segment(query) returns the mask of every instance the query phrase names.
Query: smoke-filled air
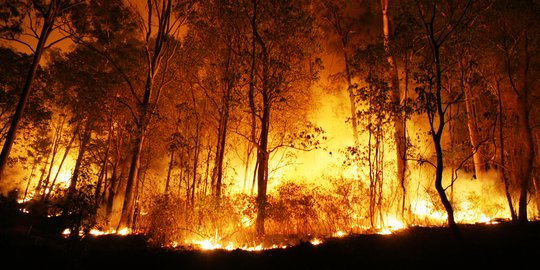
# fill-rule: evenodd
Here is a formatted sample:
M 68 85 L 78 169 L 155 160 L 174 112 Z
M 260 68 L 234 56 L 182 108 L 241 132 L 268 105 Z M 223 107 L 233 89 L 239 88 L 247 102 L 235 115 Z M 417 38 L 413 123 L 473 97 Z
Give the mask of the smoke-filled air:
M 458 235 L 460 224 L 495 223 L 505 221 L 526 222 L 540 218 L 539 131 L 539 33 L 538 1 L 408 1 L 340 1 L 320 0 L 270 1 L 249 0 L 127 1 L 82 0 L 18 1 L 7 0 L 0 3 L 0 144 L 0 185 L 2 209 L 12 206 L 29 218 L 28 230 L 77 238 L 106 234 L 143 235 L 151 246 L 173 248 L 254 250 L 286 247 L 305 240 L 315 245 L 327 238 L 356 234 L 389 233 L 413 226 L 446 227 Z

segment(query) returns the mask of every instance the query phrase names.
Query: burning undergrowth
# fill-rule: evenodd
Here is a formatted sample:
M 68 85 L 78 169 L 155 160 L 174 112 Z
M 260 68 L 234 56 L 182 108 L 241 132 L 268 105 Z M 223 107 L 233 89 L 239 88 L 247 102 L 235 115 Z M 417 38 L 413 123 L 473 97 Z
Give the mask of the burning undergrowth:
M 382 192 L 380 201 L 367 200 L 371 187 L 361 181 L 344 177 L 336 177 L 312 182 L 284 180 L 268 193 L 265 211 L 265 236 L 258 235 L 255 228 L 255 222 L 258 214 L 256 196 L 245 193 L 227 192 L 218 200 L 212 195 L 200 195 L 188 200 L 182 194 L 173 192 L 148 194 L 138 201 L 137 210 L 131 229 L 114 227 L 115 222 L 102 217 L 100 212 L 93 208 L 92 188 L 83 189 L 72 195 L 75 199 L 69 204 L 63 204 L 61 192 L 51 197 L 47 206 L 35 199 L 17 202 L 17 193 L 5 199 L 4 208 L 10 207 L 29 217 L 23 230 L 40 235 L 50 233 L 67 238 L 81 239 L 92 237 L 136 236 L 153 248 L 178 250 L 207 250 L 211 249 L 252 251 L 287 248 L 305 243 L 317 245 L 333 238 L 363 234 L 391 234 L 411 226 L 442 227 L 446 225 L 446 214 L 435 192 L 426 186 L 415 182 L 417 193 L 410 192 L 405 210 L 397 207 L 396 198 L 388 195 L 395 193 L 396 187 L 388 184 Z M 504 201 L 497 196 L 483 196 L 483 194 L 495 194 L 496 186 L 488 182 L 481 183 L 462 179 L 452 185 L 449 193 L 454 205 L 456 221 L 463 224 L 495 222 L 507 219 Z
M 140 213 L 136 218 L 136 226 L 128 233 L 143 235 L 152 247 L 179 249 L 219 249 L 232 250 L 239 249 L 255 251 L 265 249 L 284 248 L 308 242 L 317 245 L 329 237 L 340 237 L 357 234 L 387 234 L 412 226 L 425 226 L 436 227 L 445 226 L 446 217 L 443 207 L 438 202 L 435 192 L 424 199 L 417 198 L 405 212 L 393 211 L 389 202 L 382 202 L 377 206 L 376 217 L 369 217 L 369 200 L 362 200 L 369 190 L 356 181 L 339 178 L 331 181 L 331 185 L 326 186 L 301 182 L 286 181 L 277 186 L 273 192 L 269 193 L 266 206 L 265 237 L 258 236 L 254 227 L 257 214 L 256 198 L 245 193 L 229 194 L 217 200 L 212 196 L 201 196 L 192 202 L 174 194 L 149 196 L 146 201 L 140 201 Z M 467 191 L 460 192 L 453 197 L 456 207 L 456 219 L 461 223 L 488 223 L 498 219 L 506 219 L 503 205 L 494 200 L 481 195 L 482 190 L 469 187 Z M 104 225 L 99 226 L 91 234 L 115 233 Z

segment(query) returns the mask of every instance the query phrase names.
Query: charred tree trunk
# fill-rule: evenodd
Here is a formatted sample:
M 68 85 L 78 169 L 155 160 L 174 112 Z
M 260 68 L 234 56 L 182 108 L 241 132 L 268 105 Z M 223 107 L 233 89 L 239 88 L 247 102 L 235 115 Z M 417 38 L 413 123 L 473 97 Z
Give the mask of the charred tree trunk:
M 433 93 L 433 83 L 430 78 L 429 93 L 433 100 L 426 102 L 433 104 L 426 104 L 427 113 L 429 122 L 430 132 L 435 149 L 436 155 L 435 172 L 436 170 L 435 181 L 435 187 L 438 193 L 442 203 L 447 213 L 447 218 L 448 226 L 455 236 L 457 240 L 461 240 L 461 234 L 454 218 L 454 211 L 451 202 L 449 201 L 442 183 L 444 166 L 443 158 L 442 139 L 444 133 L 445 121 L 445 115 L 448 104 L 443 108 L 442 83 L 442 67 L 440 49 L 445 42 L 462 22 L 470 7 L 472 1 L 466 1 L 461 11 L 458 14 L 457 9 L 451 9 L 452 14 L 444 25 L 436 27 L 436 19 L 438 10 L 437 5 L 437 1 L 432 2 L 429 7 L 424 7 L 418 0 L 416 4 L 424 27 L 427 44 L 429 46 L 434 67 L 434 72 L 433 72 L 435 88 Z M 457 18 L 453 18 L 454 14 Z
M 256 168 L 257 186 L 257 215 L 255 224 L 257 237 L 264 237 L 265 233 L 266 206 L 267 202 L 268 161 L 269 157 L 268 150 L 268 140 L 270 121 L 270 107 L 269 76 L 269 57 L 266 45 L 258 31 L 257 18 L 257 1 L 253 0 L 253 16 L 251 22 L 253 37 L 252 50 L 252 62 L 250 96 L 250 107 L 252 111 L 252 120 L 256 115 L 254 100 L 254 89 L 255 55 L 256 43 L 261 48 L 262 82 L 261 90 L 262 102 L 262 115 L 259 116 L 261 127 L 260 125 L 259 141 L 257 147 L 257 164 Z M 252 139 L 254 139 L 255 123 L 252 123 Z

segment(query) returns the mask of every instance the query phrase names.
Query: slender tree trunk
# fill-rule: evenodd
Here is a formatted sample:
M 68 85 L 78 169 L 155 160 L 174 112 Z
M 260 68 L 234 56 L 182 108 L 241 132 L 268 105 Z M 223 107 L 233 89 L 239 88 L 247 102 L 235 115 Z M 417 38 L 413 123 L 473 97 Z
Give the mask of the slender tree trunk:
M 50 185 L 50 181 L 54 165 L 55 165 L 56 155 L 58 154 L 58 150 L 60 146 L 60 142 L 61 142 L 64 123 L 65 117 L 66 116 L 62 115 L 57 127 L 55 129 L 55 137 L 53 146 L 51 159 L 50 164 L 47 175 L 44 182 L 43 188 L 44 192 L 42 198 L 40 200 L 45 201 L 54 188 L 53 185 Z M 57 174 L 58 174 L 61 168 L 59 166 L 57 169 Z M 76 136 L 76 134 L 73 135 Z
M 195 139 L 195 145 L 193 163 L 193 177 L 190 190 L 191 192 L 191 198 L 190 202 L 192 207 L 196 206 L 195 205 L 195 194 L 198 175 L 199 158 L 200 146 L 200 122 L 198 116 L 197 117 L 197 121 Z
M 442 79 L 441 81 L 442 74 L 440 60 L 439 47 L 434 39 L 434 33 L 430 36 L 436 71 L 436 105 L 437 107 L 436 112 L 438 121 L 436 130 L 432 128 L 431 132 L 436 152 L 436 173 L 435 186 L 442 203 L 446 210 L 448 216 L 447 219 L 449 228 L 453 231 L 457 238 L 462 238 L 458 227 L 455 221 L 453 207 L 448 199 L 443 186 L 442 185 L 444 164 L 443 161 L 443 153 L 441 141 L 445 124 L 445 113 L 442 107 L 442 97 L 441 93 L 442 89 Z
M 173 170 L 174 158 L 175 151 L 173 148 L 170 153 L 169 163 L 167 173 L 166 183 L 165 187 L 164 194 L 168 194 L 169 192 L 170 183 L 172 170 Z
M 69 207 L 73 200 L 79 180 L 80 172 L 86 150 L 87 147 L 90 141 L 92 131 L 90 123 L 88 123 L 84 131 L 80 145 L 79 150 L 78 156 L 74 168 L 73 173 L 68 190 L 66 201 L 66 205 L 64 206 L 63 215 L 66 216 L 69 214 Z
M 384 47 L 387 60 L 390 70 L 389 69 L 392 93 L 392 101 L 395 107 L 395 114 L 393 118 L 394 128 L 394 136 L 396 148 L 396 174 L 403 192 L 402 196 L 403 200 L 406 196 L 405 182 L 406 182 L 405 176 L 407 168 L 406 159 L 405 132 L 406 126 L 405 118 L 401 109 L 403 105 L 403 100 L 400 92 L 398 72 L 395 58 L 391 51 L 390 42 L 390 35 L 388 13 L 387 15 L 388 7 L 388 0 L 381 0 L 382 8 L 384 43 Z M 404 205 L 402 205 L 402 211 L 404 211 Z
M 120 221 L 117 228 L 128 227 L 133 223 L 136 187 L 138 186 L 138 179 L 141 160 L 141 156 L 149 125 L 159 100 L 159 93 L 154 98 L 155 79 L 160 67 L 164 54 L 164 46 L 168 39 L 173 27 L 170 23 L 172 8 L 172 0 L 163 0 L 160 6 L 157 2 L 148 1 L 148 25 L 145 29 L 146 33 L 146 49 L 147 63 L 146 78 L 143 96 L 139 103 L 139 117 L 136 121 L 137 127 L 133 148 L 130 171 L 128 177 L 124 201 Z M 162 8 L 156 11 L 160 16 L 157 16 L 158 22 L 153 26 L 151 20 L 154 13 L 153 8 Z M 151 41 L 153 27 L 157 28 L 157 32 L 155 38 Z M 150 49 L 151 42 L 153 47 Z
M 246 153 L 246 157 L 244 167 L 244 171 L 243 188 L 242 192 L 246 192 L 246 188 L 247 190 L 249 188 L 248 184 L 248 180 L 249 176 L 248 173 L 250 165 L 251 153 L 253 149 L 252 143 L 250 141 L 247 146 Z
M 261 120 L 260 145 L 257 152 L 258 165 L 257 178 L 257 207 L 258 211 L 256 221 L 256 231 L 258 236 L 261 237 L 265 235 L 265 226 L 264 226 L 266 215 L 267 192 L 268 170 L 268 160 L 269 156 L 267 151 L 268 143 L 268 138 L 270 118 L 270 110 L 267 96 L 263 96 L 264 102 L 263 115 Z
M 479 139 L 480 136 L 478 131 L 478 127 L 476 119 L 475 114 L 473 103 L 473 98 L 470 91 L 469 87 L 467 87 L 462 83 L 462 87 L 464 92 L 466 112 L 467 114 L 467 123 L 472 150 L 475 175 L 477 179 L 482 180 L 484 177 L 484 164 L 480 148 Z
M 355 89 L 352 83 L 352 76 L 350 70 L 350 62 L 349 57 L 346 51 L 346 45 L 342 45 L 344 46 L 343 51 L 347 81 L 347 91 L 349 98 L 351 118 L 351 122 L 353 135 L 353 140 L 355 148 L 358 150 L 360 146 L 359 142 L 358 133 L 358 125 L 357 112 L 355 95 L 354 90 Z
M 523 157 L 522 156 L 523 163 L 520 167 L 519 171 L 520 181 L 520 192 L 518 216 L 519 222 L 524 223 L 528 222 L 528 213 L 527 209 L 529 185 L 532 179 L 532 172 L 534 156 L 533 147 L 532 133 L 529 122 L 529 108 L 527 91 L 523 90 L 525 94 L 520 95 L 519 99 L 520 103 L 518 107 L 520 130 L 520 138 L 523 140 L 521 144 Z
M 107 142 L 104 155 L 103 154 L 103 159 L 99 174 L 95 192 L 95 201 L 97 206 L 102 200 L 105 192 L 106 184 L 106 180 L 108 172 L 108 168 L 109 158 L 111 143 L 113 135 L 113 125 L 112 114 L 109 123 Z M 101 193 L 102 187 L 104 191 Z
M 497 79 L 496 86 L 498 94 L 498 104 L 499 116 L 498 114 L 499 129 L 498 136 L 499 134 L 500 154 L 500 161 L 501 179 L 503 183 L 506 197 L 508 204 L 511 217 L 513 221 L 517 221 L 517 215 L 513 203 L 512 197 L 510 191 L 510 184 L 508 178 L 505 157 L 505 146 L 503 126 L 503 103 L 500 88 L 500 83 Z
M 28 98 L 32 90 L 32 85 L 34 81 L 45 46 L 45 45 L 52 30 L 57 15 L 57 1 L 51 1 L 47 9 L 47 13 L 45 14 L 38 42 L 35 49 L 32 63 L 27 75 L 15 112 L 11 120 L 10 127 L 6 136 L 2 150 L 0 154 L 0 183 L 4 178 L 4 171 L 14 142 L 16 138 L 16 135 L 26 107 Z
M 219 151 L 216 155 L 217 160 L 216 165 L 217 172 L 216 179 L 216 189 L 215 195 L 217 200 L 219 201 L 221 197 L 222 182 L 223 174 L 223 165 L 225 149 L 227 133 L 228 119 L 229 115 L 228 108 L 228 104 L 225 104 L 223 110 L 220 122 L 220 131 L 218 145 L 219 143 L 220 147 L 218 147 Z
M 145 136 L 141 130 L 138 135 L 135 139 L 135 143 L 132 152 L 130 169 L 129 170 L 129 174 L 127 179 L 125 196 L 123 205 L 122 210 L 120 221 L 118 225 L 117 231 L 132 224 L 133 220 L 135 191 L 135 187 L 137 186 L 138 176 L 140 168 L 140 159 L 144 142 Z M 138 128 L 141 129 L 142 127 Z
M 71 149 L 72 145 L 76 138 L 78 134 L 78 127 L 74 132 L 67 146 L 61 161 L 58 167 L 57 171 L 53 180 L 51 184 L 51 188 L 54 187 L 55 184 L 65 161 Z M 48 200 L 48 196 L 50 195 L 50 192 L 44 194 L 44 201 Z
M 28 181 L 26 186 L 23 198 L 23 202 L 25 202 L 27 197 L 29 188 L 34 175 L 35 171 L 36 168 L 38 163 L 40 162 L 40 158 L 36 158 L 33 163 L 31 171 L 28 177 Z
M 108 192 L 106 206 L 106 216 L 109 221 L 112 217 L 114 202 L 116 198 L 119 184 L 119 175 L 122 173 L 119 173 L 119 168 L 121 168 L 122 156 L 122 147 L 123 141 L 122 132 L 117 132 L 116 136 L 117 140 L 116 139 L 115 156 L 114 161 L 112 165 L 112 171 L 110 179 L 108 188 Z

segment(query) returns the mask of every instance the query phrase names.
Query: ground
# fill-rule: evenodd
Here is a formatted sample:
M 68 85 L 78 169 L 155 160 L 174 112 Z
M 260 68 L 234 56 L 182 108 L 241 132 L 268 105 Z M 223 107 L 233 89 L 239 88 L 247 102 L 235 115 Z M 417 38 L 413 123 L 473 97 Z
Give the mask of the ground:
M 348 269 L 361 269 L 380 268 L 391 269 L 408 267 L 420 269 L 473 268 L 514 269 L 538 264 L 540 253 L 540 221 L 532 221 L 526 224 L 516 224 L 512 223 L 460 225 L 461 240 L 457 239 L 447 228 L 412 227 L 389 235 L 370 234 L 352 235 L 340 238 L 327 238 L 319 245 L 303 242 L 285 249 L 276 249 L 260 251 L 227 250 L 216 250 L 208 251 L 181 249 L 161 249 L 149 247 L 142 236 L 111 236 L 89 237 L 83 240 L 70 241 L 61 237 L 53 238 L 38 237 L 21 231 L 2 230 L 0 236 L 1 257 L 4 263 L 13 263 L 25 269 L 41 268 L 45 267 L 53 269 Z

